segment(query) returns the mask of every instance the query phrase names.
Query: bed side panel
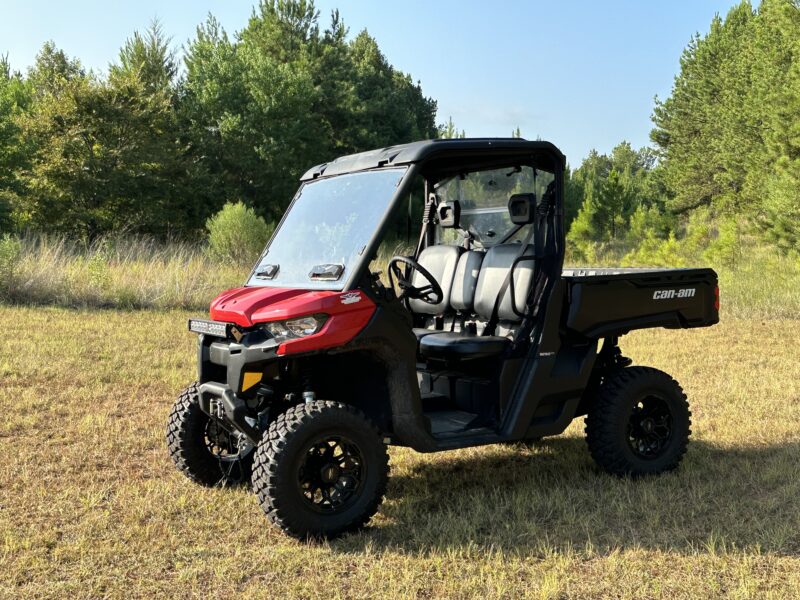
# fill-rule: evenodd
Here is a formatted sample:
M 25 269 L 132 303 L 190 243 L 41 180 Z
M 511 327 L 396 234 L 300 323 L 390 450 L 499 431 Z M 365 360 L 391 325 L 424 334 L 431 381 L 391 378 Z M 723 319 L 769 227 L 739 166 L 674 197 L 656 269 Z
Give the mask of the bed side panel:
M 567 313 L 566 327 L 570 330 L 591 338 L 620 335 L 631 330 L 653 327 L 682 328 L 709 326 L 718 322 L 717 293 L 717 275 L 711 268 L 652 272 L 587 275 L 565 277 L 569 283 L 569 309 Z

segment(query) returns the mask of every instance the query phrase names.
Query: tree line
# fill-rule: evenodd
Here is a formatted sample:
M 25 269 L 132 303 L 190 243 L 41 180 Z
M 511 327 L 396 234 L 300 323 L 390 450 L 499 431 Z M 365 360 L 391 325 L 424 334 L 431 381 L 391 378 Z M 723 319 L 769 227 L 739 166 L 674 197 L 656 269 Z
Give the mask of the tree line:
M 655 103 L 651 136 L 653 147 L 635 150 L 623 142 L 607 156 L 592 152 L 580 167 L 567 174 L 567 218 L 571 224 L 569 236 L 581 254 L 590 255 L 599 243 L 633 246 L 649 243 L 653 249 L 674 250 L 676 239 L 689 238 L 700 247 L 717 243 L 733 249 L 739 236 L 749 236 L 788 252 L 800 250 L 800 2 L 796 0 L 763 0 L 756 9 L 746 0 L 733 7 L 725 17 L 715 16 L 706 35 L 695 35 L 684 50 L 670 96 Z
M 452 120 L 436 127 L 436 105 L 408 75 L 393 68 L 366 30 L 351 38 L 337 11 L 323 29 L 312 0 L 262 0 L 243 29 L 230 36 L 212 16 L 199 27 L 180 60 L 158 22 L 127 40 L 105 74 L 93 73 L 48 41 L 27 73 L 14 72 L 6 60 L 0 60 L 0 231 L 38 230 L 88 238 L 119 230 L 163 237 L 192 235 L 228 201 L 243 201 L 269 221 L 281 216 L 305 167 L 348 153 L 431 137 L 465 137 Z M 670 96 L 654 103 L 652 147 L 636 149 L 624 141 L 606 155 L 593 151 L 566 177 L 566 214 L 570 240 L 578 255 L 590 259 L 600 248 L 647 249 L 664 254 L 676 249 L 676 240 L 691 239 L 700 247 L 718 243 L 732 249 L 743 234 L 787 251 L 795 251 L 800 241 L 800 0 L 763 0 L 756 8 L 744 0 L 723 17 L 715 16 L 707 33 L 695 35 L 684 50 Z
M 127 40 L 105 75 L 87 71 L 83 65 L 50 42 L 45 43 L 26 75 L 12 70 L 7 60 L 0 61 L 0 230 L 57 232 L 88 239 L 110 232 L 144 233 L 162 237 L 194 234 L 227 201 L 244 201 L 269 220 L 278 217 L 288 204 L 304 168 L 346 153 L 436 136 L 436 102 L 423 94 L 419 84 L 390 64 L 366 29 L 348 41 L 346 28 L 337 11 L 323 30 L 312 0 L 263 0 L 255 9 L 246 27 L 231 37 L 212 16 L 197 28 L 196 36 L 186 44 L 181 66 L 169 39 L 158 22 Z

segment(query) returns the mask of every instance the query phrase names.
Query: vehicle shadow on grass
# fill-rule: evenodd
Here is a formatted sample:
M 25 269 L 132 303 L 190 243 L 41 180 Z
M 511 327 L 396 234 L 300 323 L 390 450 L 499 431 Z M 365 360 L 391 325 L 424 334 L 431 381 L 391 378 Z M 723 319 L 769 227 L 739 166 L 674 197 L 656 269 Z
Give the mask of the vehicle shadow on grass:
M 393 475 L 387 496 L 376 524 L 363 534 L 345 538 L 333 546 L 342 551 L 363 550 L 365 546 L 417 552 L 474 547 L 497 551 L 536 555 L 570 550 L 606 553 L 614 549 L 642 548 L 685 553 L 756 549 L 781 555 L 800 556 L 800 442 L 791 442 L 762 447 L 722 447 L 701 441 L 693 442 L 679 470 L 665 475 L 634 480 L 607 475 L 594 465 L 582 438 L 558 437 L 544 440 L 532 450 L 522 447 L 498 447 L 414 458 L 409 465 Z

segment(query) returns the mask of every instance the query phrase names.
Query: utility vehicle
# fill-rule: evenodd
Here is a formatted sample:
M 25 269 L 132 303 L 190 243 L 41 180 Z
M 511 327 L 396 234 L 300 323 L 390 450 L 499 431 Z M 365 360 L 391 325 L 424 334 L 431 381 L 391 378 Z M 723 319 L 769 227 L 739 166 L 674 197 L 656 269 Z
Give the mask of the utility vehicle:
M 703 327 L 718 323 L 719 297 L 716 273 L 710 269 L 563 269 L 565 242 L 563 214 L 565 156 L 551 143 L 516 139 L 427 140 L 348 156 L 311 168 L 244 286 L 221 293 L 210 306 L 210 320 L 190 319 L 188 328 L 197 334 L 198 380 L 182 392 L 170 414 L 167 435 L 169 452 L 180 471 L 206 487 L 250 479 L 262 510 L 287 533 L 300 538 L 333 537 L 366 525 L 382 501 L 388 478 L 387 444 L 431 452 L 490 444 L 531 441 L 563 432 L 574 418 L 584 416 L 589 452 L 602 469 L 623 476 L 654 475 L 677 467 L 687 447 L 691 414 L 682 388 L 668 374 L 649 367 L 633 367 L 617 346 L 619 337 L 634 329 Z M 421 226 L 407 250 L 385 261 L 414 220 Z

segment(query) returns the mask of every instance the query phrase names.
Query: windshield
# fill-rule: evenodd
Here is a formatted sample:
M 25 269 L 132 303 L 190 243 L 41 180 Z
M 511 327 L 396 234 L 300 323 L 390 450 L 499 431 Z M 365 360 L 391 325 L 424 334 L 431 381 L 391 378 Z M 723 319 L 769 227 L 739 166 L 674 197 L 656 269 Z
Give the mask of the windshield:
M 374 235 L 382 218 L 386 213 L 398 185 L 406 170 L 399 168 L 343 175 L 304 184 L 301 188 L 246 285 L 309 289 L 342 290 L 347 279 L 357 268 L 364 255 L 367 244 Z

